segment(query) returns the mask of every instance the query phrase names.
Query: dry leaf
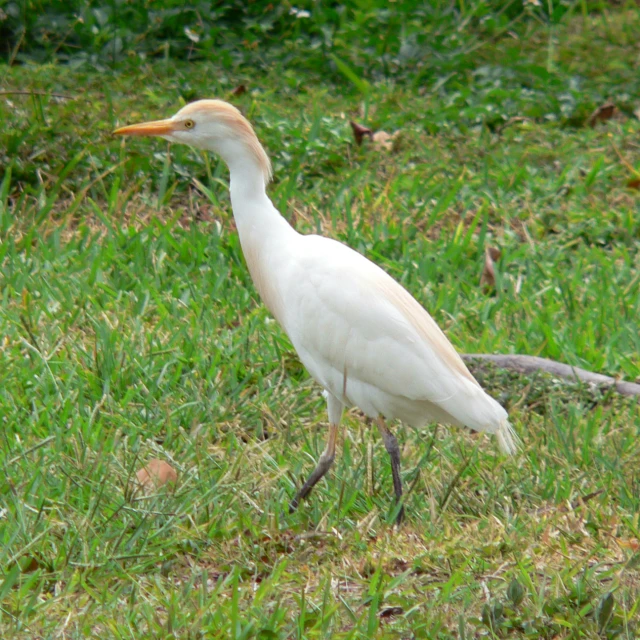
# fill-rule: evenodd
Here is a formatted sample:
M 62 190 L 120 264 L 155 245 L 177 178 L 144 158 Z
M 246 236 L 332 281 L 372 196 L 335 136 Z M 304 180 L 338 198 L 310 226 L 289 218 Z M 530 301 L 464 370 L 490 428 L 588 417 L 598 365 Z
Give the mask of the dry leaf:
M 379 616 L 381 620 L 388 620 L 392 618 L 403 614 L 404 612 L 402 607 L 397 606 L 395 607 L 388 607 L 383 609 L 379 612 Z
M 633 112 L 635 116 L 639 121 L 640 119 L 640 107 L 637 107 Z
M 214 219 L 211 213 L 212 209 L 211 205 L 201 205 L 197 207 L 195 213 L 195 217 L 196 221 L 201 222 L 210 222 Z
M 600 489 L 590 493 L 583 496 L 580 496 L 570 503 L 569 504 L 570 508 L 573 510 L 577 509 L 581 506 L 586 504 L 593 499 L 604 493 L 604 489 Z
M 627 187 L 631 189 L 640 189 L 640 178 L 635 178 L 627 182 Z
M 247 92 L 247 88 L 244 84 L 240 84 L 231 91 L 231 95 L 235 96 L 239 96 Z
M 367 135 L 372 138 L 373 134 L 371 129 L 363 125 L 357 123 L 353 121 L 349 121 L 352 128 L 355 140 L 358 145 L 362 145 L 363 136 Z
M 146 494 L 169 483 L 174 485 L 177 481 L 177 473 L 167 462 L 157 459 L 152 459 L 147 465 L 138 471 L 136 475 L 139 484 L 144 490 Z
M 599 122 L 604 122 L 609 120 L 615 116 L 617 112 L 615 104 L 611 103 L 606 103 L 595 110 L 591 115 L 588 120 L 589 126 L 594 127 Z
M 384 150 L 389 151 L 393 150 L 394 142 L 400 134 L 400 131 L 390 134 L 384 131 L 379 131 L 373 132 L 373 130 L 365 126 L 350 120 L 350 122 L 356 143 L 360 146 L 365 136 L 368 136 L 372 141 L 375 149 L 379 151 Z
M 398 131 L 392 134 L 390 134 L 384 131 L 377 131 L 371 136 L 374 146 L 377 150 L 385 150 L 389 151 L 393 150 L 394 142 L 400 132 Z
M 489 246 L 485 248 L 485 261 L 483 270 L 480 281 L 481 285 L 488 289 L 495 287 L 495 270 L 494 261 L 498 261 L 501 256 L 501 251 L 497 248 Z
M 33 555 L 26 555 L 21 557 L 18 561 L 22 573 L 30 573 L 35 571 L 38 569 L 45 568 L 45 565 L 40 559 Z
M 617 542 L 621 547 L 631 549 L 634 553 L 640 549 L 640 542 L 636 539 L 626 539 L 616 538 Z

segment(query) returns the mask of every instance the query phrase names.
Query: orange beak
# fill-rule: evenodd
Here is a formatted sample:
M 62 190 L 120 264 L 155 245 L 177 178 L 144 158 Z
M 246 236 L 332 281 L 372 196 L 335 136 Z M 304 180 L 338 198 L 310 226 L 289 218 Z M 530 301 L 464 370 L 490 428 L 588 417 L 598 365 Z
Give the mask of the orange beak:
M 145 136 L 161 136 L 171 134 L 175 129 L 175 123 L 169 119 L 161 120 L 126 126 L 117 129 L 112 133 L 115 135 Z

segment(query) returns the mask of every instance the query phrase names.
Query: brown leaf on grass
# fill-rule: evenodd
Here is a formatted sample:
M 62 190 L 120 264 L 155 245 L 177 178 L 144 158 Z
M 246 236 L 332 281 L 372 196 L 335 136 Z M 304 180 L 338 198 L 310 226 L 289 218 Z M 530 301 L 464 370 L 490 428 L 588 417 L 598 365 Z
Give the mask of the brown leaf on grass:
M 378 131 L 372 134 L 372 139 L 375 149 L 380 150 L 392 151 L 394 146 L 394 142 L 397 138 L 400 132 L 398 131 L 392 134 L 390 134 L 384 131 Z
M 372 140 L 374 148 L 378 151 L 389 151 L 393 150 L 395 140 L 396 140 L 400 133 L 400 131 L 390 134 L 384 131 L 375 131 L 365 126 L 350 120 L 350 125 L 352 129 L 356 143 L 360 146 L 365 136 L 367 136 Z
M 363 137 L 366 135 L 372 138 L 373 132 L 370 128 L 350 120 L 350 124 L 354 135 L 355 140 L 358 145 L 362 144 Z
M 18 562 L 22 573 L 30 573 L 42 568 L 46 566 L 41 559 L 33 555 L 26 555 L 19 558 Z
M 381 620 L 389 620 L 404 613 L 403 607 L 395 606 L 397 607 L 388 607 L 383 609 L 379 612 L 379 616 Z
M 498 260 L 501 256 L 501 252 L 498 248 L 486 246 L 485 251 L 485 259 L 483 271 L 481 276 L 480 283 L 487 290 L 495 287 L 495 267 L 494 262 Z
M 635 178 L 627 182 L 627 187 L 631 189 L 635 189 L 640 190 L 640 178 Z
M 167 462 L 157 459 L 152 459 L 148 464 L 137 472 L 136 477 L 139 485 L 147 494 L 154 490 L 168 484 L 175 484 L 177 481 L 177 472 Z
M 406 560 L 398 558 L 393 558 L 389 564 L 389 571 L 396 573 L 401 573 L 409 569 L 410 565 Z
M 210 205 L 199 205 L 195 212 L 195 220 L 199 222 L 209 222 L 213 221 L 212 208 Z
M 640 541 L 637 539 L 628 539 L 616 538 L 616 541 L 620 547 L 631 549 L 634 553 L 640 549 Z
M 587 504 L 590 501 L 604 493 L 604 489 L 599 489 L 588 494 L 580 496 L 570 503 L 571 509 L 576 509 L 583 505 Z
M 587 121 L 590 127 L 595 127 L 598 122 L 603 122 L 607 121 L 611 119 L 616 115 L 617 111 L 616 105 L 610 102 L 600 106 L 593 112 Z
M 231 91 L 231 95 L 235 96 L 239 96 L 245 93 L 246 93 L 247 89 L 246 85 L 242 84 L 241 84 L 237 86 Z

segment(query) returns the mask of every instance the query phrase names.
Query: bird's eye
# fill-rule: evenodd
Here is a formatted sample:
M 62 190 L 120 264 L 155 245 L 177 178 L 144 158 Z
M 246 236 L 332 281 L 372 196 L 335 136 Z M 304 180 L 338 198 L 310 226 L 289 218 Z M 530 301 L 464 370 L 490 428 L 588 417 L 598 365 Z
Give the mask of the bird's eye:
M 189 120 L 184 121 L 184 125 L 185 129 L 193 129 L 195 125 L 195 123 L 193 120 L 189 119 Z

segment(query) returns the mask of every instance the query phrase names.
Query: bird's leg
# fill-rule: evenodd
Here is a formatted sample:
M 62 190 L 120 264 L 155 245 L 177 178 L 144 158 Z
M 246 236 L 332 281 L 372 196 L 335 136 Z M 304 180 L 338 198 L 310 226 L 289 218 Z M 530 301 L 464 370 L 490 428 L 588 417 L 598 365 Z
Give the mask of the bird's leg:
M 402 504 L 402 483 L 400 473 L 400 452 L 398 443 L 396 438 L 386 425 L 381 415 L 375 420 L 387 451 L 390 457 L 394 489 L 396 497 L 396 502 L 401 505 L 395 522 L 399 525 L 404 518 L 404 507 Z
M 327 472 L 331 466 L 335 458 L 336 443 L 338 430 L 342 415 L 343 407 L 342 402 L 329 392 L 325 392 L 327 403 L 329 422 L 329 435 L 325 449 L 322 454 L 315 469 L 291 502 L 289 508 L 290 513 L 294 511 L 298 506 L 300 501 L 306 497 L 317 483 Z
M 317 483 L 327 472 L 331 466 L 335 458 L 335 454 L 338 425 L 331 423 L 329 426 L 329 435 L 326 446 L 320 457 L 317 465 L 302 487 L 291 502 L 289 508 L 290 513 L 296 510 L 299 504 L 311 491 Z

